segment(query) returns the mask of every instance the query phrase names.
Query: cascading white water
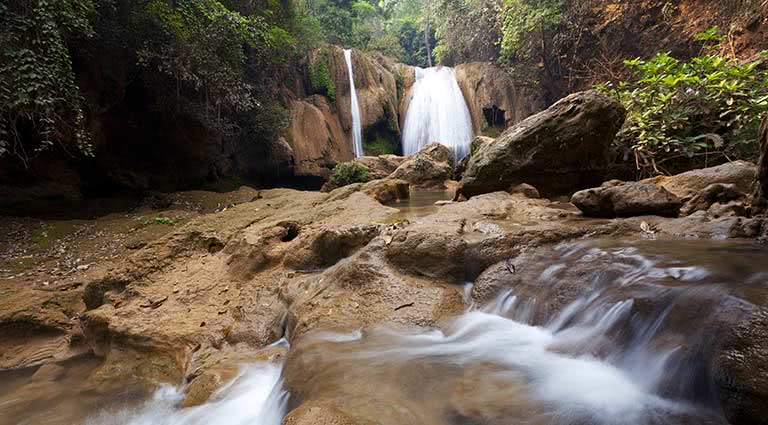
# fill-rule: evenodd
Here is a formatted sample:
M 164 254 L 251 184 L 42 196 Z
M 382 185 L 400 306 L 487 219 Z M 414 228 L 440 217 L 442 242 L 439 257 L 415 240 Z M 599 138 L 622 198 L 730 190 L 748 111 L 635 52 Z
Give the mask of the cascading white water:
M 690 424 L 727 425 L 713 391 L 708 346 L 719 313 L 748 303 L 728 294 L 729 289 L 738 292 L 738 282 L 757 282 L 765 279 L 765 254 L 761 247 L 739 247 L 736 254 L 753 270 L 714 261 L 728 252 L 722 245 L 706 251 L 706 264 L 699 264 L 700 253 L 690 253 L 692 259 L 680 258 L 681 246 L 657 248 L 627 247 L 619 242 L 593 243 L 566 243 L 545 253 L 549 261 L 521 265 L 531 273 L 526 279 L 514 277 L 525 270 L 505 264 L 511 285 L 482 305 L 471 305 L 465 313 L 432 329 L 369 328 L 348 333 L 318 331 L 302 337 L 296 358 L 314 365 L 307 370 L 285 375 L 288 388 L 292 383 L 341 403 L 340 407 L 364 418 L 376 418 L 382 425 L 458 425 L 468 423 L 495 425 L 514 423 L 557 425 L 671 425 Z M 281 364 L 265 363 L 248 366 L 239 377 L 215 394 L 207 404 L 180 410 L 181 390 L 166 386 L 140 408 L 107 412 L 85 423 L 89 425 L 232 425 L 236 424 L 279 425 L 286 412 L 288 395 L 282 385 Z M 468 303 L 472 300 L 473 284 L 465 283 L 463 290 Z M 480 285 L 496 282 L 496 278 L 474 283 Z M 571 284 L 581 289 L 570 296 Z M 562 307 L 553 307 L 571 297 Z
M 469 111 L 457 82 L 454 69 L 447 67 L 434 67 L 425 69 L 415 68 L 416 80 L 413 86 L 411 100 L 408 107 L 404 125 L 402 142 L 404 154 L 411 155 L 429 143 L 438 142 L 452 149 L 455 155 L 455 160 L 459 161 L 468 154 L 473 136 L 472 124 Z
M 86 425 L 227 425 L 240 424 L 279 425 L 287 410 L 288 394 L 282 387 L 281 373 L 282 363 L 263 362 L 245 366 L 238 377 L 216 392 L 208 403 L 186 409 L 178 409 L 184 398 L 183 388 L 166 385 L 160 387 L 155 393 L 152 399 L 135 409 L 124 409 L 117 411 L 107 411 L 86 421 Z M 274 345 L 287 345 L 287 341 L 281 340 Z
M 351 49 L 345 49 L 344 54 L 348 72 L 350 88 L 352 126 L 352 134 L 354 154 L 357 159 L 363 156 L 362 137 L 362 130 L 359 106 L 354 79 L 353 68 L 351 57 L 352 51 Z

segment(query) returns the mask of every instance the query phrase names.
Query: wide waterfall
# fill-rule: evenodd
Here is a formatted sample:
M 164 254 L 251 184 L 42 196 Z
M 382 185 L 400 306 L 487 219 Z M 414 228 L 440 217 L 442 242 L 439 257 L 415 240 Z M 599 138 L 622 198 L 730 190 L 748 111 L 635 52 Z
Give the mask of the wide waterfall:
M 416 68 L 416 80 L 413 86 L 412 97 L 408 107 L 404 126 L 402 143 L 404 154 L 409 155 L 416 153 L 422 147 L 433 142 L 438 142 L 451 148 L 454 152 L 457 162 L 469 153 L 473 133 L 470 114 L 456 79 L 454 69 L 447 67 L 434 67 L 425 69 Z
M 360 113 L 354 80 L 353 67 L 351 57 L 352 49 L 345 49 L 344 52 L 349 78 L 351 105 L 352 127 L 352 134 L 354 154 L 356 158 L 363 157 L 362 136 L 362 130 Z

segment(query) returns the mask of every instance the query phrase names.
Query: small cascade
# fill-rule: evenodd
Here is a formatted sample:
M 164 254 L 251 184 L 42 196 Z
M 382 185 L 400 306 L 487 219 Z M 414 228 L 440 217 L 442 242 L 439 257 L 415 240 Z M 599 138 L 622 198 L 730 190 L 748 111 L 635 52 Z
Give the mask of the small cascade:
M 354 154 L 356 158 L 363 157 L 362 136 L 362 130 L 360 113 L 354 78 L 352 61 L 351 57 L 352 51 L 351 49 L 345 49 L 344 52 L 349 78 L 351 105 L 352 127 L 352 134 Z
M 473 136 L 472 124 L 469 111 L 457 82 L 454 69 L 449 67 L 434 67 L 425 69 L 416 68 L 416 80 L 413 87 L 412 98 L 409 104 L 405 120 L 402 143 L 404 154 L 411 155 L 429 143 L 438 142 L 451 148 L 454 152 L 456 161 L 459 161 L 468 154 Z

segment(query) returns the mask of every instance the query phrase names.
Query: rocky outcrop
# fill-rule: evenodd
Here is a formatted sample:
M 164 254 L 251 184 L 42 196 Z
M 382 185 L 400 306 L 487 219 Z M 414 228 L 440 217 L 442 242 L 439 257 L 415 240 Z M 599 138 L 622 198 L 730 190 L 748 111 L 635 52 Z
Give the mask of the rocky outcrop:
M 382 204 L 393 202 L 399 200 L 408 199 L 410 195 L 409 182 L 402 180 L 386 178 L 388 179 L 384 179 L 374 180 L 366 183 L 361 186 L 360 191 L 375 199 Z
M 398 117 L 398 103 L 396 79 L 392 72 L 373 57 L 358 50 L 352 50 L 352 60 L 356 91 L 358 99 L 363 130 L 379 125 L 387 126 L 396 134 L 400 134 L 400 123 Z M 343 65 L 343 71 L 340 73 L 337 65 L 332 66 L 335 71 L 332 77 L 336 85 L 337 93 L 337 103 L 339 107 L 339 118 L 345 131 L 349 131 L 352 126 L 352 118 L 350 108 L 350 89 L 347 71 L 342 49 L 334 46 L 329 48 L 333 51 L 333 61 Z
M 325 97 L 316 95 L 303 100 L 293 101 L 291 107 L 291 123 L 287 132 L 287 140 L 292 150 L 294 162 L 294 174 L 301 176 L 317 176 L 325 178 L 329 177 L 333 168 L 337 163 L 351 160 L 354 156 L 352 148 L 344 133 L 337 117 Z
M 728 184 L 733 184 L 737 190 L 746 193 L 750 193 L 757 174 L 757 168 L 755 164 L 747 161 L 738 160 L 720 165 L 701 169 L 697 169 L 671 176 L 659 176 L 644 180 L 643 182 L 656 184 L 666 189 L 677 196 L 686 201 L 701 192 L 708 186 L 715 183 Z
M 381 179 L 387 177 L 395 171 L 407 158 L 402 156 L 392 155 L 382 155 L 378 156 L 366 156 L 354 159 L 354 161 L 363 165 L 368 169 L 370 179 Z
M 423 148 L 414 155 L 402 163 L 390 176 L 390 178 L 407 181 L 413 186 L 425 188 L 439 188 L 444 187 L 445 181 L 450 179 L 453 173 L 453 153 L 446 146 L 436 143 L 431 143 Z
M 608 150 L 625 117 L 624 108 L 617 102 L 595 91 L 588 91 L 566 97 L 548 109 L 531 117 L 508 129 L 494 142 L 489 144 L 473 155 L 460 183 L 458 194 L 466 197 L 506 189 L 515 184 L 524 183 L 532 184 L 545 196 L 571 193 L 576 190 L 599 185 L 608 165 Z
M 752 193 L 751 202 L 751 210 L 753 214 L 760 214 L 765 213 L 768 208 L 768 118 L 766 118 L 761 126 L 759 139 L 761 147 L 761 152 L 756 180 L 754 189 Z
M 365 183 L 356 183 L 344 186 L 330 191 L 327 201 L 333 201 L 346 199 L 354 193 L 361 192 L 366 194 L 381 203 L 387 203 L 409 198 L 410 194 L 410 185 L 407 181 L 390 178 L 372 180 Z
M 531 115 L 544 109 L 545 103 L 538 90 L 515 83 L 510 74 L 496 64 L 484 62 L 476 62 L 457 65 L 455 69 L 457 80 L 469 109 L 475 134 L 482 134 L 488 127 L 495 127 L 503 129 L 519 122 Z
M 682 203 L 680 199 L 662 187 L 647 183 L 635 182 L 629 182 L 616 185 L 607 185 L 602 187 L 584 190 L 577 192 L 572 196 L 571 201 L 585 216 L 609 218 L 648 215 L 657 215 L 671 217 L 677 217 L 679 213 Z
M 683 216 L 692 214 L 697 211 L 709 211 L 711 208 L 714 215 L 720 216 L 724 215 L 723 206 L 735 201 L 743 201 L 746 197 L 745 193 L 738 190 L 734 184 L 726 184 L 716 183 L 708 186 L 702 191 L 689 200 L 681 209 L 681 213 Z M 744 209 L 742 205 L 741 209 Z
M 465 156 L 456 166 L 454 172 L 454 179 L 458 181 L 461 180 L 466 169 L 469 164 L 472 154 L 476 153 L 484 146 L 495 141 L 493 138 L 485 136 L 475 136 L 472 141 L 470 145 L 470 154 Z

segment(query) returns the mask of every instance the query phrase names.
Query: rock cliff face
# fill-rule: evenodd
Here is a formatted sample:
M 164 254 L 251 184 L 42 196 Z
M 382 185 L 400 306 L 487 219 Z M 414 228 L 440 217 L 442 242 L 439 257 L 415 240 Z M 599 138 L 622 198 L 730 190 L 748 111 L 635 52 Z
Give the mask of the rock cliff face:
M 343 50 L 336 46 L 327 46 L 310 53 L 302 86 L 306 87 L 306 93 L 298 89 L 297 98 L 291 102 L 291 121 L 285 137 L 293 150 L 293 162 L 295 175 L 327 178 L 335 164 L 353 159 L 352 135 L 351 93 L 347 68 Z M 398 113 L 398 91 L 394 74 L 374 57 L 358 51 L 352 51 L 352 62 L 356 91 L 360 108 L 361 122 L 364 133 L 364 141 L 373 141 L 384 137 L 394 147 L 399 141 L 400 127 Z M 313 81 L 314 74 L 323 76 L 322 87 L 317 87 L 319 81 Z
M 500 67 L 494 64 L 485 62 L 462 64 L 455 67 L 456 77 L 463 94 L 471 115 L 474 133 L 479 134 L 494 130 L 498 131 L 517 123 L 531 115 L 544 109 L 545 103 L 538 90 L 515 83 L 511 76 Z
M 316 176 L 325 178 L 329 177 L 332 168 L 339 162 L 349 161 L 354 157 L 351 145 L 348 141 L 338 117 L 324 96 L 314 95 L 302 100 L 293 101 L 291 105 L 291 123 L 287 132 L 287 140 L 293 152 L 294 174 L 302 176 Z

